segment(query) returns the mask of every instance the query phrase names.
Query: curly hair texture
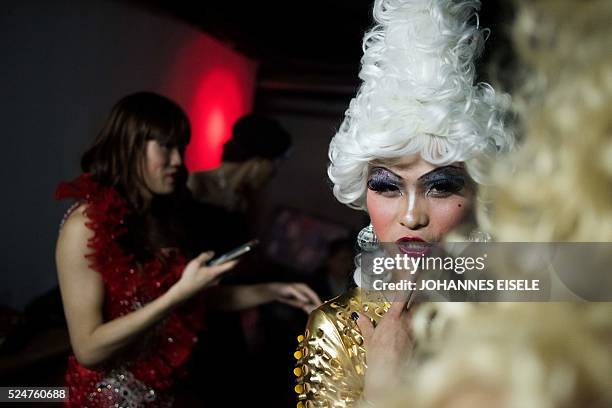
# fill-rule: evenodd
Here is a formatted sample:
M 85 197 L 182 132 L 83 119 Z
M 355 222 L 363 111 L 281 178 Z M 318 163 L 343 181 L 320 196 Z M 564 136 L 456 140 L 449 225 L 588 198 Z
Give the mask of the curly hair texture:
M 612 354 L 609 347 L 612 336 L 612 307 L 604 303 L 585 304 L 571 303 L 499 303 L 467 308 L 463 305 L 446 325 L 446 329 L 430 334 L 415 332 L 415 337 L 421 346 L 407 371 L 407 384 L 380 406 L 387 408 L 405 407 L 407 403 L 414 408 L 449 407 L 479 407 L 501 406 L 509 408 L 608 407 L 612 405 Z
M 569 0 L 519 1 L 520 7 L 513 33 L 518 58 L 526 71 L 524 86 L 513 95 L 526 142 L 508 162 L 499 162 L 493 172 L 494 185 L 481 191 L 492 204 L 488 214 L 479 214 L 479 221 L 500 241 L 612 241 L 612 52 L 612 3 L 607 0 L 586 0 L 579 3 Z
M 612 237 L 612 83 L 612 3 L 606 0 L 585 0 L 578 3 L 571 0 L 521 0 L 513 34 L 519 61 L 525 67 L 524 86 L 514 96 L 515 107 L 520 116 L 525 142 L 509 161 L 497 163 L 493 173 L 494 186 L 486 188 L 487 198 L 491 200 L 490 229 L 498 239 L 509 241 L 610 241 Z M 407 400 L 414 408 L 467 406 L 544 407 L 612 407 L 612 354 L 609 349 L 612 338 L 612 309 L 609 303 L 567 303 L 526 303 L 477 305 L 429 304 L 414 313 L 413 336 L 418 348 L 406 372 L 409 384 L 382 406 L 388 408 L 406 406 Z M 584 261 L 580 268 L 588 271 L 589 263 Z
M 509 104 L 509 96 L 497 94 L 490 85 L 483 83 L 474 84 L 475 72 L 474 59 L 482 52 L 486 31 L 479 29 L 477 11 L 480 5 L 479 0 L 376 0 L 374 6 L 374 18 L 377 24 L 364 36 L 360 76 L 362 83 L 357 95 L 351 101 L 343 122 L 330 144 L 328 176 L 334 184 L 333 193 L 339 201 L 357 209 L 365 209 L 366 178 L 370 161 L 396 158 L 411 154 L 420 154 L 423 159 L 435 165 L 465 162 L 468 173 L 478 183 L 484 183 L 490 159 L 510 149 L 513 144 L 512 134 L 504 126 L 504 113 Z

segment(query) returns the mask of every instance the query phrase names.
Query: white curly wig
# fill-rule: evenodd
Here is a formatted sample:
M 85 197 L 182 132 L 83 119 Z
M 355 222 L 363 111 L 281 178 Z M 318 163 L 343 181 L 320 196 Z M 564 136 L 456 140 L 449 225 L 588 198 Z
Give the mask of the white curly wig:
M 479 0 L 376 0 L 373 11 L 376 24 L 364 37 L 360 76 L 362 84 L 356 96 L 351 101 L 343 122 L 330 144 L 328 174 L 334 185 L 334 194 L 339 201 L 357 209 L 365 209 L 366 181 L 369 163 L 375 160 L 385 160 L 418 153 L 426 161 L 435 165 L 444 165 L 456 162 L 465 162 L 467 171 L 476 182 L 483 183 L 488 161 L 499 153 L 509 150 L 513 143 L 513 137 L 503 124 L 503 115 L 509 103 L 509 96 L 496 94 L 492 87 L 485 83 L 474 84 L 475 74 L 474 59 L 482 52 L 486 30 L 479 30 L 477 12 L 480 5 Z

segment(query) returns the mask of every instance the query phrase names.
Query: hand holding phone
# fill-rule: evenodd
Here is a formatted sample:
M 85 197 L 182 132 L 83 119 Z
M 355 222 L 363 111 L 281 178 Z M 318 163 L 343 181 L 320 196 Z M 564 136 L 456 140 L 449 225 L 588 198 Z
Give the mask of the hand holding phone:
M 259 242 L 256 238 L 212 260 L 207 262 L 206 266 L 212 266 L 219 265 L 237 258 L 251 251 L 255 246 L 259 244 Z
M 223 274 L 235 267 L 237 261 L 230 261 L 226 262 L 221 265 L 212 266 L 208 266 L 207 263 L 213 256 L 212 250 L 201 254 L 197 257 L 188 262 L 184 269 L 180 278 L 172 286 L 168 291 L 172 299 L 180 304 L 205 288 L 213 286 L 217 284 L 221 278 Z

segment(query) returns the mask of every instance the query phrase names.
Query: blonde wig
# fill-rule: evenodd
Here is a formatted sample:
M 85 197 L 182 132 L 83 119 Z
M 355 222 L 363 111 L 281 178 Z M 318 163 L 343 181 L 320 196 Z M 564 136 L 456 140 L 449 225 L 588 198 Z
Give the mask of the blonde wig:
M 446 330 L 434 334 L 418 333 L 416 337 L 425 343 L 407 371 L 410 375 L 405 386 L 380 407 L 397 408 L 409 406 L 413 408 L 446 408 L 457 407 L 486 408 L 493 406 L 504 408 L 542 408 L 579 407 L 602 408 L 612 406 L 612 354 L 610 350 L 612 343 L 612 308 L 609 304 L 534 303 L 490 304 L 485 307 L 462 308 L 464 313 L 446 325 Z
M 526 69 L 524 85 L 513 97 L 519 115 L 525 142 L 510 162 L 499 162 L 494 171 L 494 185 L 483 192 L 484 201 L 492 203 L 490 213 L 481 212 L 478 219 L 500 241 L 612 241 L 612 51 L 612 3 L 608 0 L 541 0 L 521 2 L 513 34 L 519 61 Z

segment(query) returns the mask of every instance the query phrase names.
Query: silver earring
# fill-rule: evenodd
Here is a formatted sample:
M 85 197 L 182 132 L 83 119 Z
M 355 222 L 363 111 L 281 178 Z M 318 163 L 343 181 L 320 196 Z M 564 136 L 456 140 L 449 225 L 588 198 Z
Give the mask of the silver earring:
M 359 246 L 362 250 L 367 252 L 371 252 L 378 249 L 379 243 L 378 239 L 373 228 L 371 223 L 362 229 L 359 233 L 357 237 L 357 242 Z

